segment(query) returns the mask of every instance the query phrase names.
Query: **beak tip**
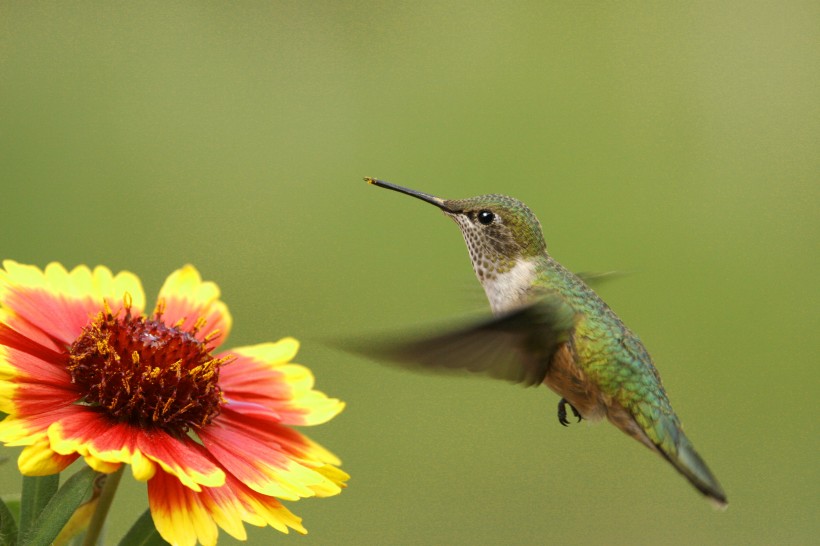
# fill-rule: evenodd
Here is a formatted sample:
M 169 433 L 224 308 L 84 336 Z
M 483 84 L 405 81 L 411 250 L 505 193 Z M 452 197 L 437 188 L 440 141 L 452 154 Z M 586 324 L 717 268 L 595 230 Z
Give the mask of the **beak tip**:
M 385 181 L 370 177 L 364 177 L 364 180 L 369 184 L 399 192 L 416 198 L 432 204 L 446 211 L 449 211 L 445 200 L 425 193 L 396 185 Z

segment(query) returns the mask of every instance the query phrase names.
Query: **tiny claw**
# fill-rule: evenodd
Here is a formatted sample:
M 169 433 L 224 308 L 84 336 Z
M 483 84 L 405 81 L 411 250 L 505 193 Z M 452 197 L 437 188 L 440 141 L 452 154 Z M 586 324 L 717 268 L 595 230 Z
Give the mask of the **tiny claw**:
M 565 427 L 568 426 L 569 422 L 567 419 L 567 414 L 566 409 L 567 401 L 562 398 L 558 404 L 558 419 L 560 424 Z
M 577 419 L 576 423 L 580 423 L 583 419 L 583 418 L 576 408 L 572 405 L 570 403 L 570 407 L 572 411 L 572 412 Z
M 560 424 L 565 427 L 569 425 L 569 420 L 568 422 L 567 415 L 566 406 L 569 406 L 573 414 L 577 418 L 577 422 L 580 422 L 583 418 L 575 407 L 565 399 L 563 397 L 558 404 L 558 419 Z

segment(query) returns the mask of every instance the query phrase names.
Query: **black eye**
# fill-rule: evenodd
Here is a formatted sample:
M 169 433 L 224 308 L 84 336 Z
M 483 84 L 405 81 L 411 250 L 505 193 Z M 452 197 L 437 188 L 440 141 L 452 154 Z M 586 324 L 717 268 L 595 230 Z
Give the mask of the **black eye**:
M 495 218 L 495 214 L 487 210 L 483 210 L 478 213 L 477 217 L 479 222 L 484 225 L 489 225 Z

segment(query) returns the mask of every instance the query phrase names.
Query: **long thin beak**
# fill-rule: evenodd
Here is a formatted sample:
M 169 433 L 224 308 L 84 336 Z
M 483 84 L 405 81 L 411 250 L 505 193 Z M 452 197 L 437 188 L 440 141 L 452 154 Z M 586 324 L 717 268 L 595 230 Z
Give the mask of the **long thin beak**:
M 446 212 L 454 212 L 445 205 L 445 200 L 426 193 L 410 189 L 377 179 L 368 177 L 363 179 L 370 184 L 395 191 L 406 194 L 436 206 Z

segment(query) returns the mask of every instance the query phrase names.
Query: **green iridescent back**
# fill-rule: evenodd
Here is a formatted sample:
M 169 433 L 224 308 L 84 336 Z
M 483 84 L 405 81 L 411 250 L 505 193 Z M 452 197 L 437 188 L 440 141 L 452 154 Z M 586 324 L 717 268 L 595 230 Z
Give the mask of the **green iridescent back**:
M 572 350 L 577 355 L 576 362 L 606 395 L 610 396 L 630 412 L 650 439 L 664 448 L 673 450 L 678 440 L 679 421 L 672 408 L 658 373 L 650 356 L 640 340 L 587 284 L 552 258 L 548 257 L 539 264 L 540 273 L 536 284 L 541 290 L 558 293 L 579 315 L 572 337 Z

